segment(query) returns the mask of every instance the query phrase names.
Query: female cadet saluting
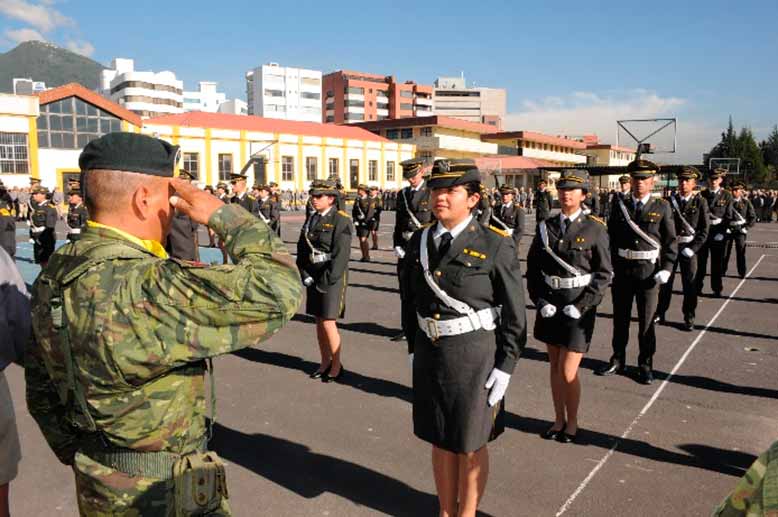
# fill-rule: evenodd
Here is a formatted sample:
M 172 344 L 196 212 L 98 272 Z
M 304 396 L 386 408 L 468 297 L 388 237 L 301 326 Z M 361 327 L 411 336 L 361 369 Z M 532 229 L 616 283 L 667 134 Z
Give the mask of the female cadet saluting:
M 529 295 L 538 310 L 534 330 L 535 338 L 547 344 L 550 366 L 550 380 L 555 416 L 554 424 L 541 435 L 547 439 L 556 439 L 564 443 L 574 442 L 578 432 L 577 415 L 581 392 L 578 369 L 583 354 L 588 351 L 595 323 L 596 306 L 600 303 L 612 277 L 608 234 L 605 222 L 593 215 L 585 215 L 581 207 L 589 187 L 588 174 L 580 170 L 566 170 L 557 183 L 561 212 L 559 216 L 549 218 L 539 223 L 527 259 L 527 282 Z
M 319 368 L 311 374 L 311 378 L 321 378 L 325 382 L 337 381 L 343 376 L 343 370 L 341 362 L 341 342 L 335 319 L 343 317 L 345 310 L 345 301 L 351 238 L 351 223 L 347 213 L 337 210 L 337 201 L 339 194 L 335 182 L 328 180 L 315 180 L 311 186 L 310 199 L 314 210 L 308 218 L 301 231 L 297 246 L 297 263 L 304 283 L 307 287 L 306 306 L 306 313 L 316 318 L 317 338 L 321 355 L 321 362 Z
M 429 183 L 432 209 L 438 222 L 414 233 L 408 246 L 407 263 L 411 269 L 404 279 L 407 296 L 403 301 L 409 308 L 403 307 L 403 328 L 407 338 L 413 367 L 413 422 L 415 435 L 432 444 L 432 464 L 442 516 L 474 516 L 488 478 L 488 456 L 486 444 L 503 432 L 504 394 L 517 360 L 526 342 L 526 319 L 520 267 L 513 241 L 505 232 L 479 224 L 473 213 L 480 201 L 480 174 L 472 160 L 436 160 Z

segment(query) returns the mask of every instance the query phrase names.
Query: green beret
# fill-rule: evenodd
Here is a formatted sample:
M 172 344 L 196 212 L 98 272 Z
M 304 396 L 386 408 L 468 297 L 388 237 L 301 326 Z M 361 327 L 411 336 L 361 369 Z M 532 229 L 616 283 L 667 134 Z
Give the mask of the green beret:
M 626 184 L 631 182 L 631 179 L 629 175 L 621 175 L 618 180 L 620 184 Z
M 709 172 L 708 177 L 712 179 L 720 178 L 726 176 L 728 171 L 724 168 L 718 167 L 720 168 L 715 168 L 714 170 Z
M 683 166 L 677 174 L 678 179 L 700 179 L 701 175 L 700 171 L 694 166 Z
M 660 167 L 656 164 L 648 160 L 641 159 L 630 162 L 627 166 L 627 172 L 634 178 L 647 178 L 652 177 L 659 171 Z
M 403 176 L 405 179 L 409 179 L 417 175 L 424 165 L 424 160 L 420 159 L 411 159 L 400 162 L 400 164 L 403 170 Z
M 560 178 L 556 181 L 556 187 L 558 190 L 571 189 L 581 189 L 584 191 L 588 192 L 589 188 L 589 175 L 587 171 L 582 169 L 566 169 L 562 171 Z
M 429 186 L 431 189 L 452 187 L 457 185 L 461 185 L 473 182 L 481 182 L 481 177 L 480 172 L 472 159 L 441 159 L 434 162 L 431 175 L 429 179 Z
M 339 194 L 336 183 L 332 180 L 329 179 L 325 180 L 320 179 L 312 182 L 311 186 L 309 191 L 310 195 L 329 195 L 336 196 Z
M 138 173 L 162 177 L 173 177 L 176 164 L 180 155 L 180 148 L 165 141 L 145 135 L 126 132 L 113 132 L 105 135 L 88 143 L 79 157 L 79 167 L 84 172 L 97 169 L 113 170 Z

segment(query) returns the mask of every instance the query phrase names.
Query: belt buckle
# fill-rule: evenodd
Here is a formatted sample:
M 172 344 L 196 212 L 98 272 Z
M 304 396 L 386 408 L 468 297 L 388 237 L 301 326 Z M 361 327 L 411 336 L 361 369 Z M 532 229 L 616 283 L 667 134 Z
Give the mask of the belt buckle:
M 557 276 L 552 276 L 550 277 L 551 281 L 551 285 L 552 289 L 559 290 L 561 287 L 561 278 Z
M 436 320 L 428 319 L 427 318 L 426 322 L 428 334 L 429 339 L 434 343 L 439 339 L 440 335 L 438 331 L 437 324 Z

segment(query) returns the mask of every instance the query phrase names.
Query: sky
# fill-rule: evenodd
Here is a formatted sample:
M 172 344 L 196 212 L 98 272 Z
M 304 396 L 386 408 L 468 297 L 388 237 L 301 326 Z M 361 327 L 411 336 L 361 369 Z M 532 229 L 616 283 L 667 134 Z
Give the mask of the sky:
M 108 66 L 114 57 L 134 58 L 137 70 L 173 70 L 187 89 L 196 89 L 198 80 L 217 81 L 228 97 L 245 98 L 244 72 L 269 61 L 327 72 L 345 69 L 390 75 L 428 85 L 437 77 L 464 74 L 469 83 L 508 89 L 508 113 L 503 128 L 571 135 L 597 133 L 604 142 L 617 144 L 617 119 L 677 117 L 677 152 L 665 162 L 698 161 L 717 142 L 731 115 L 737 128 L 748 126 L 762 139 L 778 121 L 778 0 L 727 1 L 577 2 L 475 1 L 294 2 L 143 0 L 113 4 L 88 0 L 0 0 L 0 52 L 28 39 L 45 40 L 83 54 Z

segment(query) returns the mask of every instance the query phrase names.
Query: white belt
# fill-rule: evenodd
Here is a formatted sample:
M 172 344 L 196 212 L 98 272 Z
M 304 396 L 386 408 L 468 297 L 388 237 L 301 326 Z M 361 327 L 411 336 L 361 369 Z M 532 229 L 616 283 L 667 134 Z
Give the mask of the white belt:
M 328 253 L 310 253 L 310 259 L 312 264 L 317 264 L 326 262 L 331 260 L 331 255 Z
M 43 232 L 46 228 L 44 227 L 36 227 L 38 228 L 33 228 L 32 227 L 31 232 L 36 234 L 39 233 Z
M 509 228 L 504 231 L 510 236 L 512 236 L 514 233 L 514 229 L 510 228 Z
M 79 234 L 81 233 L 81 229 L 79 228 L 75 228 L 77 229 L 69 229 L 71 230 L 67 233 L 70 235 L 71 234 Z
M 712 218 L 709 222 L 713 225 L 717 225 L 722 223 L 722 219 L 720 218 Z
M 486 330 L 494 330 L 499 316 L 499 312 L 497 308 L 490 307 L 473 313 L 474 317 L 464 316 L 457 318 L 440 321 L 432 318 L 427 318 L 423 317 L 417 313 L 417 320 L 420 328 L 431 340 L 435 340 L 440 337 L 447 336 L 459 335 L 475 331 L 482 328 Z
M 682 244 L 686 244 L 690 243 L 694 240 L 695 236 L 679 236 L 678 238 L 678 242 Z
M 402 232 L 402 238 L 407 241 L 409 241 L 411 238 L 414 232 L 410 231 L 405 231 L 407 232 Z
M 627 249 L 618 249 L 618 254 L 619 256 L 628 260 L 649 260 L 654 261 L 658 258 L 659 254 L 659 250 L 639 251 Z
M 745 224 L 746 221 L 732 221 L 730 224 L 733 226 L 739 226 Z
M 563 277 L 547 275 L 543 273 L 544 280 L 548 286 L 555 290 L 564 289 L 572 289 L 587 286 L 591 280 L 591 274 L 587 274 L 573 277 L 563 278 Z

